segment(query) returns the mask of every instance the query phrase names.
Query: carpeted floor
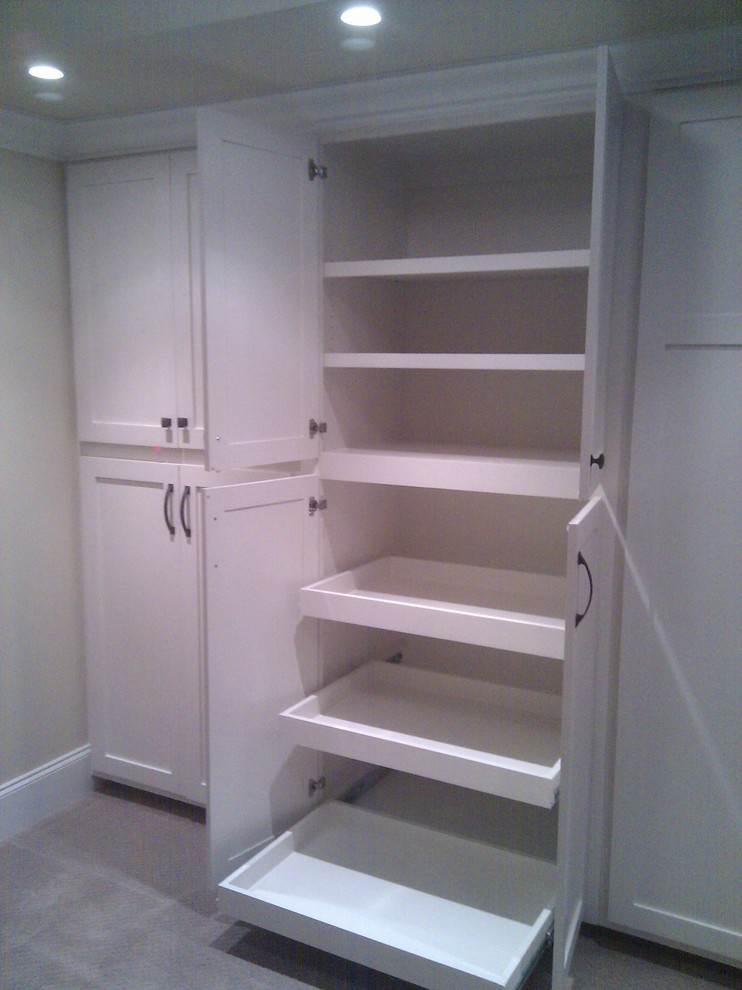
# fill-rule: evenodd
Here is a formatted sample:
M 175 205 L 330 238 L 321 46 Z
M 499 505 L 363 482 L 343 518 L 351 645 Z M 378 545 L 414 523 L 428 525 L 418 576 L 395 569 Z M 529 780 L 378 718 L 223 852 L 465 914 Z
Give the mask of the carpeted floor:
M 222 916 L 204 887 L 206 860 L 206 831 L 200 811 L 114 785 L 104 785 L 83 803 L 0 846 L 0 990 L 252 990 L 416 990 L 409 985 Z M 740 971 L 599 929 L 586 929 L 581 937 L 574 964 L 575 990 L 716 990 L 720 987 L 742 990 Z M 549 990 L 549 960 L 545 955 L 529 979 L 526 990 Z

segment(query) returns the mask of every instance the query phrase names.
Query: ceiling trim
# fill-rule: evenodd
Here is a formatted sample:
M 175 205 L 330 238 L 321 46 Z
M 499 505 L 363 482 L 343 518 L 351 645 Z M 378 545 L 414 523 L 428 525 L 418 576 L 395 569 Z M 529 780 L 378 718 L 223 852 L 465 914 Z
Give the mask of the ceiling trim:
M 429 129 L 587 110 L 593 106 L 596 74 L 596 47 L 572 52 L 513 59 L 427 73 L 349 83 L 222 104 L 216 108 L 245 115 L 258 115 L 266 122 L 310 132 L 325 141 Z M 196 107 L 87 120 L 60 122 L 0 109 L 0 147 L 64 161 L 194 146 L 196 139 Z M 642 93 L 655 89 L 728 81 L 739 77 L 740 29 L 731 29 L 649 40 L 610 48 L 623 87 L 629 92 Z

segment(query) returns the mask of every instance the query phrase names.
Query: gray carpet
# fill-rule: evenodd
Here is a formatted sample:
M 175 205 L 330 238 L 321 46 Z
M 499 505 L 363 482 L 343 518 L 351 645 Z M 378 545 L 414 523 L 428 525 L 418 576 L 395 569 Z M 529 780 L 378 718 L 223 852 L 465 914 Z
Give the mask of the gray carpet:
M 114 785 L 104 785 L 85 802 L 0 846 L 0 990 L 319 990 L 416 990 L 408 984 L 248 926 L 220 914 L 205 887 L 206 831 L 200 811 Z M 715 990 L 719 987 L 742 989 L 739 971 L 598 929 L 586 929 L 580 940 L 574 966 L 575 990 Z M 547 990 L 549 959 L 544 957 L 529 979 L 526 990 Z

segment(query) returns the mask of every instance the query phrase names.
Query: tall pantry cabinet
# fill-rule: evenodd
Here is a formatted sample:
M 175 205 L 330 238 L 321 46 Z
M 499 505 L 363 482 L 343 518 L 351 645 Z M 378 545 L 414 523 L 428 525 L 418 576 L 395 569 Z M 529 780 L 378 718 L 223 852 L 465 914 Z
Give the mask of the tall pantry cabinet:
M 597 490 L 607 455 L 604 445 L 622 106 L 607 54 L 600 53 L 596 106 L 565 104 L 455 127 L 416 122 L 410 133 L 396 119 L 377 137 L 341 136 L 324 144 L 249 120 L 204 110 L 199 117 L 199 175 L 203 194 L 208 465 L 223 470 L 297 460 L 297 470 L 286 477 L 207 490 L 203 499 L 209 699 L 209 813 L 213 873 L 225 912 L 435 990 L 518 987 L 554 933 L 554 988 L 565 987 L 585 896 L 595 665 L 611 606 L 604 503 Z

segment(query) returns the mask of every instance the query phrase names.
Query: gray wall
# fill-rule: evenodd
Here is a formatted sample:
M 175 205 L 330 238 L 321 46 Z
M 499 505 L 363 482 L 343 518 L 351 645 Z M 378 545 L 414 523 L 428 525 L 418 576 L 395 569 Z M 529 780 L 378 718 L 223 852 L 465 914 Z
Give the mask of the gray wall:
M 0 149 L 0 492 L 0 785 L 79 747 L 87 741 L 85 705 L 74 401 L 65 224 L 63 168 L 60 164 Z

